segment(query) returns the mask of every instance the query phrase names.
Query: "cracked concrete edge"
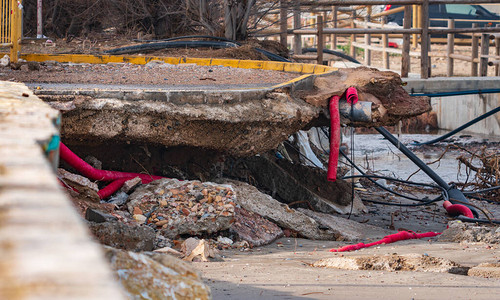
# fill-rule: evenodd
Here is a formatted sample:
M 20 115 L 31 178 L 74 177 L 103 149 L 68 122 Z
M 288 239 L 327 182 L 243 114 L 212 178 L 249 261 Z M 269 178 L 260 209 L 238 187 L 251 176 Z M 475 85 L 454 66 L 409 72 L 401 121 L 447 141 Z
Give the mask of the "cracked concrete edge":
M 0 246 L 0 299 L 124 299 L 120 289 L 104 259 L 101 248 L 91 240 L 89 232 L 67 197 L 60 188 L 52 168 L 46 156 L 53 137 L 58 135 L 58 126 L 59 112 L 51 108 L 39 99 L 22 83 L 0 82 Z
M 304 74 L 289 81 L 269 87 L 252 87 L 233 90 L 201 91 L 177 90 L 166 91 L 158 90 L 144 90 L 143 92 L 155 97 L 160 101 L 181 95 L 184 97 L 190 94 L 196 94 L 199 99 L 199 94 L 203 92 L 206 103 L 210 103 L 210 99 L 215 98 L 222 94 L 229 95 L 233 98 L 239 99 L 243 101 L 249 98 L 261 97 L 271 91 L 279 89 L 289 89 L 290 91 L 312 89 L 314 84 L 314 79 L 318 76 L 322 76 L 334 72 L 337 68 L 322 65 L 312 64 L 280 62 L 270 61 L 244 60 L 228 59 L 202 58 L 169 57 L 151 56 L 123 56 L 101 55 L 63 54 L 24 54 L 20 57 L 25 60 L 38 62 L 49 61 L 98 64 L 117 63 L 146 64 L 151 61 L 158 60 L 171 64 L 196 64 L 202 66 L 219 65 L 237 68 L 270 70 L 302 74 Z M 116 98 L 119 94 L 123 97 L 128 96 L 128 100 L 137 99 L 144 95 L 134 95 L 135 91 L 113 90 L 106 90 L 108 97 Z M 56 91 L 47 90 L 36 92 L 40 94 L 63 93 L 70 93 L 73 91 Z M 82 90 L 73 92 L 83 95 L 92 95 L 94 90 Z

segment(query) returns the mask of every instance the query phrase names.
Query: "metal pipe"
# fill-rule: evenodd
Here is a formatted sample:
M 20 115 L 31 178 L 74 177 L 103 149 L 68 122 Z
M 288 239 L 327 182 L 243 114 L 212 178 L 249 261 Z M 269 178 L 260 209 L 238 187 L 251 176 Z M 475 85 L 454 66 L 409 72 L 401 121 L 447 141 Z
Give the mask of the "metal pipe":
M 39 39 L 43 38 L 43 34 L 42 17 L 42 0 L 37 0 L 37 38 Z
M 339 103 L 339 111 L 340 115 L 354 122 L 372 122 L 372 102 L 366 101 L 359 101 L 353 105 L 349 104 L 343 98 Z M 350 114 L 352 109 L 352 115 Z
M 375 129 L 414 163 L 425 173 L 437 184 L 443 188 L 447 190 L 450 202 L 458 204 L 463 204 L 469 208 L 476 217 L 478 217 L 477 211 L 473 208 L 463 203 L 469 203 L 469 202 L 461 191 L 451 186 L 446 182 L 443 179 L 421 160 L 386 129 L 383 127 L 376 127 Z

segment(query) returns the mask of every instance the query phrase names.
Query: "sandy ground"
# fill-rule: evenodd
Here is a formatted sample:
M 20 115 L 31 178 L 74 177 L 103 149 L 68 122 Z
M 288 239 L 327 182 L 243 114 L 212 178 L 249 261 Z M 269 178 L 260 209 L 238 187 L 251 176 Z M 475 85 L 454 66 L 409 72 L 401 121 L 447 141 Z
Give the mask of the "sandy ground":
M 289 238 L 283 238 L 277 241 L 283 245 L 275 243 L 268 246 L 256 249 L 252 252 L 224 251 L 225 262 L 193 263 L 196 268 L 201 271 L 206 283 L 211 287 L 214 299 L 373 299 L 377 298 L 390 299 L 493 299 L 500 294 L 500 280 L 473 277 L 446 273 L 365 271 L 349 271 L 337 269 L 317 268 L 308 265 L 322 258 L 343 255 L 347 256 L 361 254 L 375 255 L 416 253 L 445 258 L 467 266 L 472 266 L 484 262 L 498 262 L 499 258 L 498 244 L 493 247 L 483 244 L 468 245 L 455 243 L 445 243 L 423 240 L 413 240 L 357 251 L 353 253 L 337 254 L 329 252 L 330 248 L 346 245 L 340 242 L 328 242 Z
M 281 239 L 267 246 L 256 248 L 249 252 L 243 252 L 236 250 L 225 250 L 221 253 L 224 257 L 224 262 L 194 263 L 195 267 L 202 272 L 205 281 L 212 289 L 214 299 L 370 299 L 378 298 L 389 299 L 493 299 L 500 294 L 500 279 L 474 277 L 447 273 L 400 271 L 395 272 L 379 271 L 357 271 L 313 267 L 309 265 L 323 258 L 344 256 L 365 255 L 383 256 L 390 254 L 407 254 L 414 253 L 448 259 L 466 267 L 472 267 L 482 263 L 500 263 L 499 244 L 475 243 L 463 242 L 459 243 L 441 242 L 435 238 L 404 241 L 360 250 L 355 252 L 331 253 L 329 249 L 362 242 L 367 243 L 380 239 L 384 235 L 382 230 L 412 230 L 418 232 L 441 232 L 446 229 L 448 222 L 452 219 L 445 214 L 440 202 L 423 207 L 400 207 L 376 205 L 365 202 L 369 213 L 350 216 L 354 221 L 381 227 L 381 233 L 372 235 L 365 240 L 354 242 L 324 241 L 314 241 L 290 237 Z M 383 155 L 388 149 L 369 138 L 358 135 L 358 147 Z M 497 219 L 500 215 L 500 205 L 473 200 L 469 200 L 475 205 L 490 213 Z M 383 165 L 387 172 L 398 171 L 397 161 L 404 161 L 405 157 L 387 158 L 379 160 L 379 167 Z M 397 203 L 411 203 L 401 198 L 388 197 L 379 200 Z M 442 163 L 458 166 L 455 159 L 459 154 L 450 152 L 448 161 Z M 370 192 L 360 195 L 374 200 L 383 194 Z M 415 196 L 432 198 L 436 195 L 425 195 L 413 192 Z M 361 143 L 369 143 L 372 147 L 364 147 Z M 443 169 L 436 168 L 437 172 L 443 174 Z M 415 135 L 402 137 L 412 139 Z M 427 160 L 435 160 L 426 156 Z

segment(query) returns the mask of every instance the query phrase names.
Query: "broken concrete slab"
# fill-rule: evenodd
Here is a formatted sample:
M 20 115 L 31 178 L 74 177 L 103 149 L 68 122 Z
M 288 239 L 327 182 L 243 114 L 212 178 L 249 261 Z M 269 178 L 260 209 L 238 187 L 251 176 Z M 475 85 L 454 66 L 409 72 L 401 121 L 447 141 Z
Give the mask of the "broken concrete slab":
M 283 235 L 283 231 L 275 224 L 265 219 L 261 216 L 253 212 L 251 212 L 243 208 L 235 207 L 235 220 L 229 230 L 234 233 L 242 240 L 249 242 L 250 246 L 257 247 L 271 243 Z
M 338 236 L 333 231 L 320 229 L 318 223 L 302 213 L 290 208 L 285 204 L 281 203 L 270 196 L 262 193 L 252 186 L 248 184 L 239 181 L 227 180 L 227 183 L 231 184 L 236 194 L 236 203 L 247 210 L 258 214 L 274 222 L 278 225 L 283 228 L 291 229 L 299 233 L 300 235 L 310 239 L 319 240 L 336 240 Z
M 371 238 L 380 238 L 396 232 L 390 231 L 382 228 L 367 224 L 364 224 L 334 215 L 311 211 L 307 209 L 299 208 L 297 210 L 312 218 L 320 224 L 329 228 L 338 235 L 337 240 L 347 241 L 364 240 Z
M 309 208 L 326 213 L 337 213 L 346 214 L 351 212 L 351 199 L 352 191 L 350 183 L 340 179 L 335 182 L 328 182 L 326 179 L 326 172 L 318 168 L 309 167 L 300 165 L 293 165 L 285 160 L 276 160 L 263 155 L 246 158 L 245 162 L 249 169 L 254 179 L 261 185 L 270 190 L 277 195 L 287 204 L 295 204 L 301 207 Z M 355 194 L 351 213 L 357 214 L 368 211 L 359 197 Z
M 186 103 L 178 104 L 167 101 L 144 100 L 135 101 L 112 98 L 90 98 L 70 100 L 74 105 L 74 109 L 62 112 L 64 120 L 61 133 L 68 144 L 98 144 L 111 140 L 118 142 L 132 141 L 139 143 L 162 145 L 169 147 L 182 146 L 189 146 L 213 150 L 239 156 L 248 156 L 263 152 L 274 148 L 291 134 L 304 127 L 319 114 L 319 110 L 282 92 L 268 92 L 253 99 L 241 100 L 239 94 L 232 94 L 223 104 L 207 103 L 203 100 L 192 103 L 187 95 L 184 95 Z
M 481 242 L 495 244 L 500 244 L 500 226 L 483 225 L 479 225 L 472 223 L 464 223 L 460 221 L 452 221 L 448 223 L 448 228 L 440 235 L 438 240 L 444 242 Z
M 500 263 L 483 263 L 477 266 L 476 266 L 469 269 L 468 274 L 470 276 L 478 277 L 491 278 L 500 278 Z
M 448 273 L 467 275 L 468 267 L 463 267 L 449 260 L 441 258 L 418 254 L 397 255 L 393 254 L 391 255 L 374 256 L 372 255 L 343 256 L 327 258 L 320 260 L 311 265 L 315 267 L 322 267 L 349 270 L 373 270 L 394 272 L 395 271 L 414 271 L 425 272 Z
M 109 222 L 99 223 L 89 222 L 88 224 L 91 232 L 98 241 L 102 244 L 116 248 L 121 249 L 135 251 L 152 251 L 154 248 L 154 244 L 156 235 L 152 228 L 145 226 L 134 226 L 125 224 L 121 222 Z
M 181 252 L 183 257 L 182 259 L 186 261 L 197 261 L 208 262 L 210 258 L 216 258 L 217 252 L 215 248 L 208 242 L 204 239 L 201 239 L 190 237 L 183 242 L 181 246 Z
M 120 190 L 121 191 L 127 194 L 129 194 L 135 190 L 136 188 L 142 184 L 142 181 L 140 177 L 136 177 L 134 178 L 129 180 L 124 183 Z
M 200 235 L 205 233 L 209 234 L 228 229 L 233 221 L 234 217 L 234 192 L 230 186 L 198 181 L 182 181 L 165 178 L 137 188 L 130 196 L 127 206 L 129 211 L 139 223 L 153 224 L 166 238 L 174 238 L 180 234 Z
M 129 299 L 211 299 L 211 292 L 209 287 L 202 282 L 201 277 L 189 264 L 181 260 L 166 254 L 153 253 L 143 254 L 106 247 L 105 254 L 117 276 L 121 285 Z
M 69 172 L 59 167 L 57 171 L 58 176 L 63 183 L 73 188 L 80 194 L 95 202 L 99 202 L 100 198 L 97 193 L 99 189 L 98 185 L 94 182 L 91 181 L 87 178 L 83 176 Z
M 116 221 L 119 219 L 117 217 L 110 214 L 105 213 L 96 209 L 88 208 L 85 212 L 85 219 L 88 221 L 98 223 L 111 222 Z
M 374 69 L 360 68 L 341 70 L 322 76 L 311 76 L 286 86 L 270 88 L 228 90 L 230 89 L 212 90 L 205 88 L 201 90 L 183 89 L 172 90 L 162 87 L 145 89 L 138 87 L 92 89 L 70 90 L 51 88 L 37 90 L 38 95 L 54 107 L 62 109 L 64 120 L 62 127 L 62 134 L 67 144 L 99 145 L 111 140 L 117 144 L 129 142 L 161 145 L 169 147 L 186 146 L 206 149 L 242 157 L 262 153 L 275 148 L 290 135 L 300 130 L 308 128 L 313 124 L 328 125 L 327 101 L 332 95 L 341 94 L 349 87 L 354 86 L 360 91 L 360 100 L 373 103 L 370 108 L 372 117 L 352 124 L 363 126 L 392 125 L 401 119 L 421 114 L 430 110 L 429 98 L 409 96 L 401 87 L 402 83 L 398 75 L 391 72 L 381 72 Z M 344 117 L 342 123 L 350 123 Z

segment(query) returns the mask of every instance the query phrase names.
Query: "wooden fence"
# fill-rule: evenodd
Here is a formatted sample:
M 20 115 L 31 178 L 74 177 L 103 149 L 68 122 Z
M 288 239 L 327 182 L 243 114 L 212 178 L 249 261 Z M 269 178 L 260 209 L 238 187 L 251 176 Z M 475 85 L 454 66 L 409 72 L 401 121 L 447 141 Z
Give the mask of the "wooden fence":
M 293 45 L 294 59 L 313 59 L 322 65 L 325 35 L 330 35 L 332 49 L 337 47 L 337 36 L 350 36 L 350 55 L 355 57 L 357 48 L 364 49 L 364 61 L 365 65 L 371 65 L 372 52 L 377 51 L 382 52 L 383 67 L 389 69 L 389 54 L 401 54 L 401 77 L 407 77 L 410 69 L 410 57 L 420 58 L 421 78 L 428 78 L 431 74 L 430 56 L 436 56 L 430 50 L 431 34 L 447 34 L 447 76 L 453 76 L 453 64 L 455 60 L 462 60 L 471 62 L 471 76 L 486 76 L 488 66 L 495 66 L 495 73 L 497 77 L 500 63 L 499 48 L 500 27 L 485 27 L 455 28 L 453 20 L 448 21 L 448 27 L 430 28 L 429 9 L 429 4 L 465 4 L 500 3 L 500 0 L 354 0 L 304 1 L 296 0 L 282 0 L 280 8 L 280 27 L 279 32 L 281 44 L 287 45 L 287 35 L 293 35 Z M 471 55 L 467 56 L 453 53 L 455 42 L 454 35 L 458 33 L 471 35 Z M 317 39 L 317 56 L 302 55 L 301 35 L 315 35 Z M 318 13 L 315 28 L 301 29 L 301 15 L 303 11 L 314 12 Z M 388 25 L 384 21 L 383 17 L 396 12 L 404 12 L 403 26 Z M 405 6 L 376 14 L 372 14 L 371 5 L 403 5 Z M 403 37 L 402 49 L 388 48 L 389 37 Z M 293 28 L 289 30 L 287 17 L 290 10 L 293 14 Z M 493 40 L 496 50 L 496 55 L 489 55 L 490 40 Z M 365 7 L 367 12 L 365 16 L 361 16 L 356 13 L 358 9 Z M 339 21 L 338 14 L 348 15 L 349 20 Z M 410 51 L 412 43 L 414 47 L 420 44 L 420 51 Z M 375 36 L 381 39 L 379 45 L 372 43 Z M 359 36 L 365 37 L 361 43 L 356 40 Z M 331 23 L 334 27 L 325 27 L 324 23 Z M 331 19 L 327 21 L 327 15 L 331 11 Z M 347 9 L 346 6 L 355 6 Z M 375 21 L 382 18 L 380 22 Z

